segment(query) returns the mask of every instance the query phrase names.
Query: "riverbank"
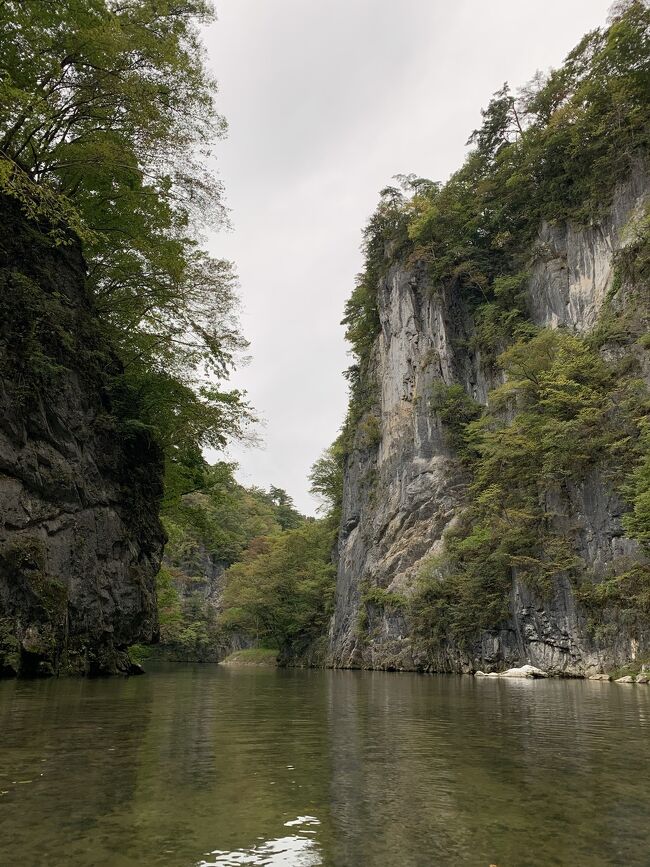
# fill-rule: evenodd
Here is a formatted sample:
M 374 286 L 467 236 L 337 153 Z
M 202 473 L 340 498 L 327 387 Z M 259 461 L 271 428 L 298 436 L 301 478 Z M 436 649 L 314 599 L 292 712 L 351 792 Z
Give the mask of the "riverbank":
M 220 661 L 219 665 L 232 666 L 245 666 L 268 667 L 277 668 L 278 651 L 274 649 L 260 648 L 250 648 L 244 650 L 236 651 Z

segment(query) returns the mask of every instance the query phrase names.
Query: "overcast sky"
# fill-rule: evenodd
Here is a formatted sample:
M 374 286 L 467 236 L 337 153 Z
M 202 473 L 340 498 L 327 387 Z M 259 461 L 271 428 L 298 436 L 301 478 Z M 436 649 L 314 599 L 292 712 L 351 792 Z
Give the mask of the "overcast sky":
M 585 32 L 605 22 L 610 0 L 258 0 L 217 0 L 218 22 L 204 33 L 211 68 L 220 82 L 219 108 L 229 121 L 229 138 L 217 146 L 218 160 L 234 229 L 211 239 L 212 252 L 235 261 L 241 285 L 243 331 L 251 343 L 252 362 L 237 373 L 232 382 L 245 390 L 264 422 L 262 448 L 232 447 L 229 455 L 240 463 L 239 478 L 244 484 L 284 486 L 302 511 L 313 514 L 316 504 L 308 492 L 307 474 L 312 463 L 337 434 L 348 402 L 342 372 L 350 363 L 340 324 L 344 304 L 362 264 L 359 249 L 362 228 L 377 203 L 379 190 L 397 173 L 411 173 L 444 181 L 463 161 L 467 136 L 480 124 L 480 110 L 506 79 L 515 87 L 528 81 L 536 70 L 557 66 Z M 210 452 L 210 460 L 224 457 Z

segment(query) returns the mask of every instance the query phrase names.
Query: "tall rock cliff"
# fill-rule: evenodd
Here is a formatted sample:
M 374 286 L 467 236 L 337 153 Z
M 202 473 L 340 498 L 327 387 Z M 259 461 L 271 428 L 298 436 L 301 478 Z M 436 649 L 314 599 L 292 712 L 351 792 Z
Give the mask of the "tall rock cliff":
M 424 563 L 443 548 L 443 534 L 454 526 L 467 503 L 468 474 L 451 445 L 439 415 L 431 409 L 429 397 L 435 383 L 460 384 L 469 397 L 485 406 L 489 391 L 503 382 L 503 374 L 491 359 L 484 358 L 474 339 L 476 328 L 472 308 L 454 289 L 432 286 L 425 265 L 399 260 L 391 264 L 379 284 L 377 301 L 381 328 L 371 349 L 365 380 L 375 384 L 375 402 L 358 424 L 353 448 L 346 461 L 341 529 L 338 545 L 338 575 L 336 607 L 329 636 L 331 666 L 463 671 L 494 670 L 527 662 L 557 673 L 587 674 L 613 667 L 650 651 L 650 631 L 631 630 L 615 610 L 608 611 L 609 627 L 602 636 L 590 626 L 588 613 L 578 604 L 570 579 L 558 573 L 548 594 L 541 595 L 512 573 L 508 619 L 476 634 L 469 648 L 445 642 L 434 655 L 420 651 L 407 606 Z M 608 216 L 588 229 L 568 222 L 541 226 L 536 246 L 531 250 L 526 295 L 527 315 L 537 327 L 561 328 L 585 335 L 598 326 L 607 300 L 620 307 L 626 303 L 626 287 L 614 286 L 614 258 L 643 214 L 648 198 L 648 177 L 641 170 L 617 189 Z M 544 507 L 597 583 L 616 558 L 643 561 L 637 542 L 625 536 L 621 524 L 622 504 L 613 479 L 595 468 L 569 487 L 561 502 L 553 502 L 550 494 Z M 650 383 L 647 352 L 638 351 L 636 361 Z M 605 356 L 620 351 L 606 346 L 601 351 Z
M 120 365 L 103 336 L 85 284 L 85 265 L 76 242 L 56 247 L 38 226 L 25 220 L 14 201 L 3 198 L 0 243 L 0 635 L 0 675 L 97 674 L 130 671 L 127 645 L 153 640 L 158 631 L 154 582 L 165 538 L 157 516 L 162 489 L 162 456 L 148 429 L 119 410 L 126 388 Z

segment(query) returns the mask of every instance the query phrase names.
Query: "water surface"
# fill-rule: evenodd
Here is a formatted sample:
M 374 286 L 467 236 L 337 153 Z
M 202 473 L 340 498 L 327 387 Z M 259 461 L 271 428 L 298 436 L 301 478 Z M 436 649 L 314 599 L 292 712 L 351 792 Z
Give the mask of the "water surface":
M 127 680 L 0 682 L 0 864 L 51 867 L 205 867 L 212 865 L 282 865 L 286 867 L 423 867 L 445 865 L 517 867 L 556 865 L 650 865 L 650 687 L 574 681 L 514 681 L 368 672 L 290 671 L 181 665 Z

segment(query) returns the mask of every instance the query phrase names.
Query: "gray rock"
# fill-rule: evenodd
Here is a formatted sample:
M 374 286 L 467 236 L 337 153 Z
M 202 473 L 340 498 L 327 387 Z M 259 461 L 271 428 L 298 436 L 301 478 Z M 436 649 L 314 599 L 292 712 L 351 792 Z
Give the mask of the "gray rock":
M 162 455 L 149 430 L 133 417 L 136 397 L 128 393 L 121 368 L 104 336 L 85 285 L 85 269 L 78 243 L 53 248 L 43 233 L 26 224 L 14 202 L 3 197 L 0 250 L 0 496 L 0 675 L 135 672 L 126 650 L 131 643 L 155 641 L 158 631 L 154 577 L 160 562 L 165 535 L 157 517 L 162 490 Z M 113 394 L 130 410 L 119 410 Z
M 464 505 L 468 478 L 449 446 L 441 424 L 428 399 L 434 383 L 459 384 L 477 401 L 485 404 L 488 392 L 503 381 L 498 370 L 484 359 L 472 339 L 475 330 L 471 312 L 454 288 L 431 285 L 426 267 L 399 262 L 391 266 L 377 288 L 381 331 L 373 346 L 365 384 L 376 397 L 358 427 L 354 448 L 345 468 L 341 529 L 337 547 L 338 572 L 335 609 L 329 632 L 329 666 L 382 668 L 398 656 L 403 669 L 465 672 L 520 666 L 527 662 L 550 674 L 584 675 L 619 666 L 643 652 L 650 652 L 650 634 L 637 635 L 611 610 L 600 638 L 593 635 L 587 615 L 578 606 L 569 577 L 557 575 L 548 598 L 541 599 L 514 574 L 510 597 L 510 618 L 501 628 L 483 631 L 470 648 L 446 644 L 434 655 L 420 651 L 411 639 L 411 628 L 404 613 L 364 603 L 362 584 L 410 595 L 420 571 L 441 550 L 443 534 L 456 523 Z M 527 295 L 532 318 L 539 326 L 562 326 L 582 333 L 593 327 L 613 280 L 613 255 L 625 241 L 625 224 L 641 215 L 648 198 L 648 178 L 640 171 L 618 188 L 609 214 L 599 225 L 585 228 L 567 224 L 541 226 Z M 568 484 L 563 496 L 548 494 L 544 507 L 557 528 L 569 534 L 575 551 L 598 581 L 618 557 L 632 562 L 641 556 L 637 544 L 625 537 L 621 524 L 622 503 L 609 481 L 595 469 L 579 484 Z M 379 430 L 380 436 L 368 436 L 368 430 Z M 359 631 L 360 614 L 367 627 Z
M 636 681 L 635 677 L 631 676 L 627 675 L 629 676 L 624 676 L 619 678 L 615 680 L 616 683 L 627 684 L 634 684 Z

